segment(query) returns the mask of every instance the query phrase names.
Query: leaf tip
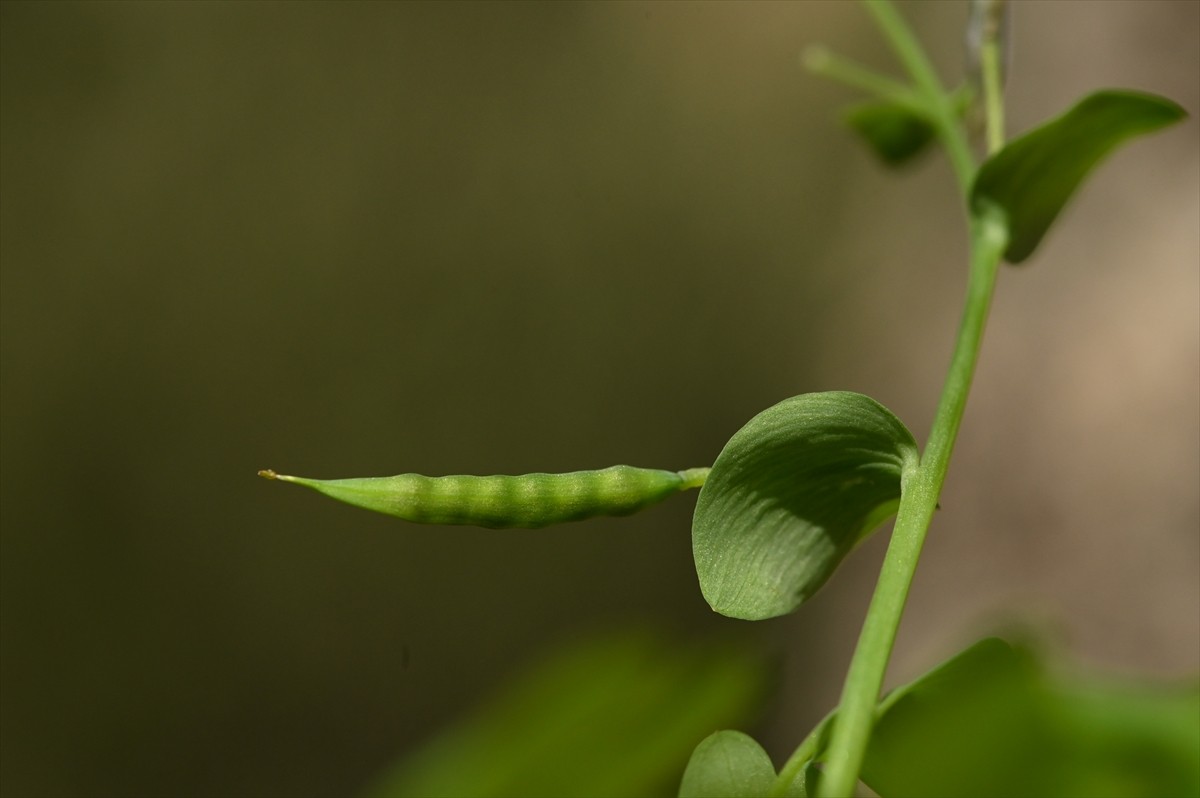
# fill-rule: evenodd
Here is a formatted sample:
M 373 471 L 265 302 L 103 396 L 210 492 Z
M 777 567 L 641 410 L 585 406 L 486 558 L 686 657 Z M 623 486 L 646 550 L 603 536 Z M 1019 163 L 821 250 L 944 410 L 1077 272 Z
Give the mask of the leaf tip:
M 805 600 L 805 596 L 797 594 L 791 602 L 777 597 L 768 598 L 757 594 L 746 595 L 744 591 L 722 590 L 730 586 L 710 580 L 702 580 L 701 589 L 704 598 L 713 612 L 731 619 L 750 621 L 760 621 L 783 616 L 793 611 Z

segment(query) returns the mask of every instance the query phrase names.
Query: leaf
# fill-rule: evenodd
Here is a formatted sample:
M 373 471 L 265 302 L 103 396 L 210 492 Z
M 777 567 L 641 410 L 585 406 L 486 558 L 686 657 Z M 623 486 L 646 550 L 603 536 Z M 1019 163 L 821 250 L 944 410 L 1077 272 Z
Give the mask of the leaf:
M 862 771 L 862 780 L 880 795 L 981 797 L 1008 796 L 1146 798 L 1200 794 L 1200 683 L 1168 688 L 1098 682 L 1070 673 L 1050 674 L 1031 650 L 990 638 L 979 643 L 917 681 L 890 694 L 882 703 Z
M 890 101 L 872 101 L 850 107 L 844 112 L 843 121 L 862 137 L 876 155 L 888 166 L 896 167 L 908 162 L 926 150 L 935 137 L 936 133 L 934 126 L 923 116 L 904 104 Z
M 918 452 L 910 432 L 888 411 L 869 397 L 849 392 L 808 393 L 784 401 L 757 415 L 732 437 L 718 457 L 698 498 L 693 523 L 693 550 L 702 593 L 715 611 L 733 617 L 757 621 L 791 612 L 818 589 L 857 542 L 895 511 L 900 495 L 902 471 L 917 464 Z
M 755 798 L 767 795 L 773 785 L 776 775 L 775 769 L 768 755 L 754 739 L 740 731 L 723 730 L 714 733 L 702 741 L 695 749 L 684 772 L 679 792 L 679 798 Z
M 987 639 L 975 645 L 917 681 L 890 694 L 883 702 L 863 766 L 861 779 L 882 795 L 937 796 L 1029 795 L 1036 787 L 1035 776 L 1026 765 L 1045 743 L 1037 734 L 1039 710 L 1035 684 L 1038 676 L 1030 654 L 998 639 Z
M 1134 798 L 1145 796 L 1200 796 L 1200 680 L 1173 686 L 1103 682 L 1085 677 L 1055 683 L 1055 697 L 1048 720 L 1049 733 L 1053 735 L 1059 753 L 1055 760 L 1038 762 L 1047 769 L 1053 768 L 1059 795 L 1097 795 Z
M 776 786 L 777 774 L 769 756 L 753 738 L 739 731 L 724 730 L 713 733 L 697 746 L 684 772 L 679 791 L 679 798 L 767 798 Z M 779 795 L 783 798 L 805 798 L 810 793 L 805 787 L 814 772 L 810 762 Z
M 764 677 L 761 661 L 733 647 L 683 645 L 650 632 L 627 632 L 590 638 L 558 650 L 522 674 L 465 720 L 441 733 L 386 772 L 368 794 L 381 798 L 454 796 L 458 798 L 642 796 L 670 789 L 697 741 L 712 729 L 743 721 L 762 696 Z
M 1119 144 L 1135 136 L 1153 131 L 1178 121 L 1186 115 L 1180 106 L 1162 97 L 1137 92 L 1108 90 L 1092 94 L 1061 116 L 1012 141 L 984 163 L 977 174 L 971 193 L 971 205 L 977 214 L 988 204 L 999 206 L 1006 215 L 1010 239 L 1004 257 L 1011 263 L 1018 263 L 1029 257 L 1069 199 L 1091 170 Z

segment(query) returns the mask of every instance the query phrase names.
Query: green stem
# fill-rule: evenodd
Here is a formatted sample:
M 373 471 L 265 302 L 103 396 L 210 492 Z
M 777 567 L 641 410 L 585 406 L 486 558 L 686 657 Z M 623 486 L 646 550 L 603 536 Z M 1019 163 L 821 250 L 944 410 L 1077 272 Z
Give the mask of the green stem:
M 988 27 L 981 49 L 981 69 L 983 78 L 986 109 L 986 137 L 988 153 L 993 154 L 1003 146 L 1005 124 L 1004 120 L 1003 83 L 1000 34 L 1000 16 L 1003 11 L 1002 0 L 995 0 L 989 11 Z
M 822 796 L 850 796 L 853 791 L 865 753 L 884 676 L 920 553 L 936 506 L 967 400 L 993 292 L 997 269 L 1008 237 L 1001 216 L 988 213 L 973 223 L 971 268 L 966 305 L 955 350 L 929 440 L 918 467 L 905 475 L 901 502 L 888 550 L 847 677 L 826 760 L 828 764 L 820 785 Z
M 944 89 L 925 53 L 905 21 L 891 4 L 884 0 L 863 0 L 912 79 L 918 94 L 922 96 L 945 148 L 963 194 L 968 193 L 976 169 L 966 134 L 959 121 L 953 101 Z
M 683 481 L 682 490 L 702 487 L 708 476 L 712 467 L 700 467 L 677 472 Z
M 972 212 L 970 229 L 971 249 L 967 296 L 956 345 L 931 432 L 918 466 L 905 473 L 897 518 L 879 578 L 847 676 L 826 755 L 826 770 L 818 786 L 821 797 L 852 796 L 872 730 L 881 688 L 919 556 L 942 489 L 978 359 L 998 268 L 1008 239 L 1003 215 L 994 209 L 988 208 Z M 967 199 L 975 170 L 965 134 L 919 45 L 895 10 L 882 0 L 865 0 L 922 93 L 926 94 L 931 107 L 943 108 L 939 128 L 964 194 Z M 988 113 L 1002 104 L 999 94 L 998 60 L 994 41 L 989 42 L 993 57 L 984 60 Z M 989 150 L 999 149 L 1003 139 L 989 137 Z
M 767 794 L 769 798 L 782 798 L 787 795 L 792 786 L 808 764 L 818 755 L 827 742 L 830 726 L 836 713 L 830 713 L 818 724 L 795 750 L 780 770 L 772 787 Z
M 804 51 L 803 64 L 813 73 L 874 95 L 910 106 L 918 105 L 920 111 L 927 112 L 914 92 L 908 85 L 878 73 L 851 60 L 836 54 L 822 46 L 811 46 Z

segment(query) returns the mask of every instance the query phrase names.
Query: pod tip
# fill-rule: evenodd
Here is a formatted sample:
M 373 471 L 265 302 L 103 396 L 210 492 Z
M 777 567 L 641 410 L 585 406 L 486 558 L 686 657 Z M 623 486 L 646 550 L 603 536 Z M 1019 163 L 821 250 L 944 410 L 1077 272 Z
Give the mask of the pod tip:
M 257 472 L 259 476 L 271 480 L 275 480 L 303 484 L 307 484 L 307 480 L 300 478 L 278 473 L 271 469 L 264 469 Z

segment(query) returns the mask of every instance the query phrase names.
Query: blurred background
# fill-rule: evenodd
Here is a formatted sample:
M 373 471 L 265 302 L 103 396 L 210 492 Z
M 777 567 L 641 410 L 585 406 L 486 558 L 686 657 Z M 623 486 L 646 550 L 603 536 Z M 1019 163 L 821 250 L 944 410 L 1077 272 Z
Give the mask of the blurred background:
M 0 736 L 4 795 L 351 795 L 400 755 L 464 713 L 547 647 L 597 628 L 646 623 L 686 640 L 736 630 L 780 657 L 778 695 L 752 729 L 778 761 L 835 702 L 886 541 L 876 535 L 798 615 L 751 626 L 715 616 L 702 601 L 691 566 L 689 495 L 635 517 L 529 532 L 417 527 L 256 478 L 260 467 L 313 477 L 577 470 L 621 463 L 674 469 L 708 464 L 745 420 L 781 399 L 810 390 L 853 389 L 878 398 L 924 439 L 948 361 L 964 287 L 964 222 L 948 166 L 936 154 L 898 176 L 886 172 L 835 120 L 854 93 L 805 73 L 798 58 L 815 41 L 886 70 L 894 63 L 862 8 L 850 3 L 275 4 L 6 2 L 0 5 L 2 674 Z M 1071 655 L 1102 669 L 1172 678 L 1200 668 L 1200 50 L 1200 3 L 1138 1 L 1017 3 L 1009 89 L 1010 131 L 1026 130 L 1094 89 L 1115 86 L 1158 92 L 1181 102 L 1193 118 L 1119 152 L 1087 185 L 1031 262 L 1002 276 L 970 409 L 898 644 L 890 681 L 906 681 L 980 636 L 1018 621 L 1040 625 Z M 962 75 L 963 4 L 902 5 L 948 82 Z

